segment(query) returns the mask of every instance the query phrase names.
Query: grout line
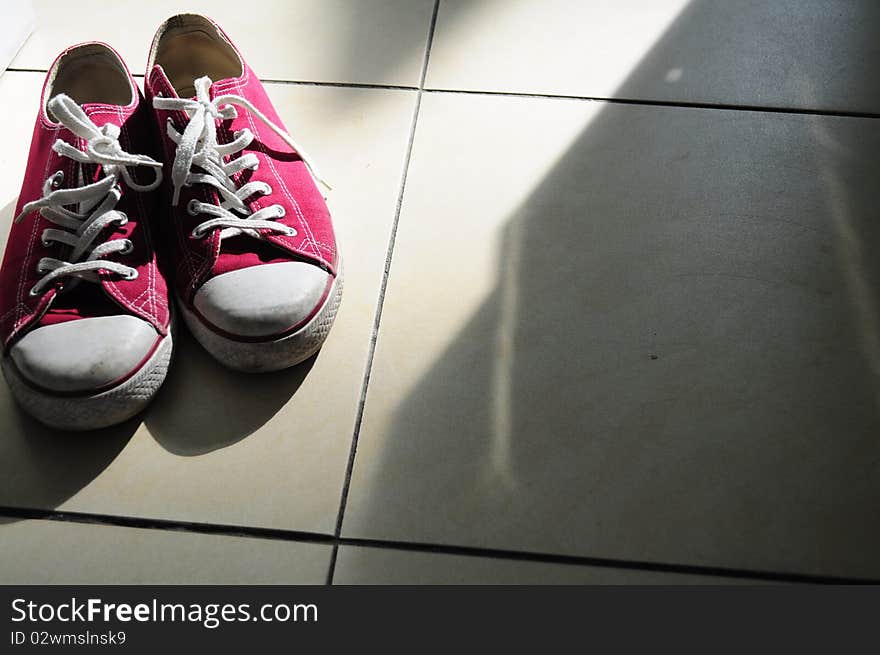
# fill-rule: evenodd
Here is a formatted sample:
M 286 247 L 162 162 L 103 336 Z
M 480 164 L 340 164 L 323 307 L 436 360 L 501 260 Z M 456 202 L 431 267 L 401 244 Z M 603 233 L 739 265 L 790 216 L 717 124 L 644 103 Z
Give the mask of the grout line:
M 44 74 L 48 73 L 48 69 L 30 68 L 7 68 L 5 72 L 24 73 L 39 73 Z M 143 78 L 146 76 L 141 73 L 132 73 L 132 77 L 137 78 Z
M 612 104 L 635 105 L 658 107 L 701 109 L 732 111 L 810 115 L 855 118 L 880 118 L 880 113 L 837 110 L 829 110 L 741 104 L 694 102 L 684 101 L 605 97 L 542 93 L 475 90 L 464 90 L 437 88 L 427 88 L 423 91 L 427 93 L 529 98 L 585 101 Z
M 337 545 L 409 552 L 416 552 L 573 566 L 587 566 L 692 575 L 775 582 L 822 584 L 876 584 L 880 581 L 874 579 L 786 572 L 779 572 L 700 565 L 693 565 L 523 551 L 485 547 L 461 546 L 352 537 L 338 537 L 328 534 L 280 529 L 211 524 L 170 520 L 137 518 L 74 512 L 19 508 L 0 506 L 0 517 L 41 520 L 132 528 L 183 532 L 193 534 L 210 534 L 237 537 L 329 545 Z
M 238 537 L 329 544 L 333 542 L 333 536 L 320 533 L 281 529 L 195 522 L 110 515 L 89 513 L 0 506 L 0 517 L 8 517 L 20 519 L 32 519 L 122 527 L 184 532 L 200 534 L 213 534 Z
M 435 0 L 429 25 L 418 88 L 416 96 L 401 178 L 401 182 L 396 204 L 384 269 L 371 336 L 364 377 L 355 422 L 334 534 L 335 539 L 328 568 L 326 583 L 332 586 L 345 511 L 348 499 L 360 432 L 376 347 L 395 243 L 415 137 L 422 97 L 439 9 L 440 0 Z
M 10 67 L 6 69 L 6 72 L 36 73 L 40 73 L 45 74 L 48 72 L 48 69 L 26 68 L 16 68 Z
M 615 104 L 734 111 L 856 118 L 880 118 L 880 112 L 866 112 L 741 104 L 642 99 L 529 92 L 519 92 L 484 90 L 472 90 L 437 88 L 425 88 L 424 84 L 427 67 L 423 66 L 419 86 L 403 85 L 392 85 L 377 83 L 358 83 L 300 80 L 288 80 L 261 78 L 262 83 L 322 87 L 414 91 L 421 93 L 450 94 L 569 100 L 574 100 Z M 47 69 L 21 68 L 7 68 L 6 72 L 39 73 L 47 73 Z M 143 78 L 144 74 L 132 73 L 134 78 Z M 436 11 L 431 20 L 436 19 Z M 433 32 L 430 37 L 433 41 Z
M 343 88 L 366 89 L 397 90 L 414 91 L 418 90 L 419 86 L 407 85 L 396 85 L 376 83 L 340 82 L 309 80 L 291 80 L 264 78 L 259 78 L 265 84 L 293 85 L 322 87 Z M 20 68 L 7 68 L 6 72 L 23 73 L 37 73 L 46 74 L 48 71 L 44 69 Z M 146 77 L 141 73 L 131 73 L 134 78 L 140 79 Z
M 825 584 L 878 584 L 878 580 L 866 578 L 766 571 L 705 565 L 694 565 L 559 554 L 492 548 L 411 542 L 363 538 L 343 538 L 339 540 L 343 545 L 405 551 L 520 561 L 634 570 L 742 579 L 796 583 Z
M 295 80 L 265 79 L 261 78 L 261 81 L 265 84 L 293 85 L 323 87 L 366 89 L 391 90 L 417 91 L 420 87 L 407 85 L 394 85 L 375 83 L 354 83 L 338 82 Z

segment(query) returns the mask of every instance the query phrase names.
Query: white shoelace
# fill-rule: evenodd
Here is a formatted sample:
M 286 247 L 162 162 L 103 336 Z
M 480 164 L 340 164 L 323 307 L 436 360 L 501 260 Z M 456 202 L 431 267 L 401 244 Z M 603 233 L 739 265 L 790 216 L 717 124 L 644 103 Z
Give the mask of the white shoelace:
M 38 295 L 49 285 L 59 278 L 69 276 L 74 278 L 68 288 L 72 288 L 80 280 L 99 281 L 97 270 L 103 269 L 130 279 L 137 278 L 137 270 L 120 263 L 102 259 L 111 253 L 129 253 L 134 245 L 127 239 L 116 239 L 94 244 L 104 228 L 114 223 L 120 226 L 129 221 L 125 213 L 114 209 L 122 194 L 119 184 L 121 178 L 131 190 L 142 192 L 156 189 L 162 180 L 162 164 L 149 157 L 125 152 L 119 143 L 120 127 L 110 124 L 98 128 L 75 101 L 65 94 L 59 94 L 49 101 L 48 108 L 61 124 L 86 142 L 86 153 L 59 139 L 52 145 L 54 151 L 81 164 L 100 164 L 104 176 L 96 182 L 78 187 L 60 189 L 65 174 L 59 170 L 48 178 L 43 185 L 43 197 L 25 204 L 21 212 L 14 220 L 18 222 L 33 211 L 39 209 L 40 215 L 59 227 L 45 229 L 42 234 L 42 244 L 61 243 L 71 248 L 66 260 L 44 257 L 38 263 L 37 270 L 45 275 L 29 290 L 32 296 Z M 127 167 L 148 166 L 154 169 L 155 179 L 144 186 L 135 182 Z M 67 205 L 77 205 L 78 212 L 67 209 Z
M 254 140 L 254 134 L 248 129 L 236 132 L 232 141 L 224 144 L 218 144 L 216 120 L 236 118 L 236 105 L 249 111 L 287 143 L 299 156 L 315 179 L 330 188 L 318 172 L 310 157 L 283 129 L 273 123 L 248 100 L 235 94 L 223 94 L 211 100 L 208 92 L 213 80 L 207 77 L 202 77 L 194 81 L 196 100 L 188 99 L 154 97 L 154 107 L 163 110 L 185 111 L 190 119 L 182 133 L 177 131 L 169 118 L 167 125 L 167 135 L 177 146 L 171 174 L 174 189 L 172 203 L 177 206 L 181 187 L 202 183 L 213 187 L 222 198 L 218 206 L 192 199 L 186 208 L 190 215 L 205 215 L 213 217 L 196 226 L 191 234 L 199 239 L 215 228 L 221 228 L 220 238 L 242 234 L 262 239 L 260 229 L 291 236 L 297 231 L 275 221 L 285 215 L 283 206 L 276 204 L 251 212 L 245 201 L 254 194 L 270 195 L 273 188 L 264 182 L 251 181 L 237 189 L 232 177 L 245 169 L 257 170 L 259 162 L 256 154 L 248 153 L 230 161 L 225 158 L 240 152 Z

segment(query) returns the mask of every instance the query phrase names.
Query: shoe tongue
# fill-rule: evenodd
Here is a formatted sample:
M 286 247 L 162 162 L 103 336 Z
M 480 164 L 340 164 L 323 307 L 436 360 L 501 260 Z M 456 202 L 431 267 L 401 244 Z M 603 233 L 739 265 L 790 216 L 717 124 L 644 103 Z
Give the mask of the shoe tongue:
M 210 100 L 214 100 L 218 96 L 227 93 L 230 87 L 237 82 L 239 78 L 226 78 L 212 82 L 208 91 Z M 195 91 L 189 98 L 191 100 L 196 100 Z
M 213 100 L 214 98 L 227 92 L 227 88 L 226 87 L 237 81 L 238 78 L 226 78 L 212 82 L 208 89 L 209 99 Z M 189 88 L 193 91 L 187 95 L 187 99 L 194 101 L 198 99 L 197 98 L 193 85 Z M 170 94 L 165 94 L 177 98 L 181 97 L 174 88 L 169 85 Z M 188 88 L 183 90 L 187 92 Z
M 157 63 L 153 67 L 149 77 L 152 85 L 155 90 L 161 92 L 165 97 L 176 98 L 185 98 L 191 100 L 196 100 L 196 94 L 194 89 L 196 77 L 193 79 L 188 89 L 184 87 L 180 94 L 171 82 L 162 66 Z M 209 89 L 209 98 L 212 100 L 219 95 L 226 92 L 226 88 L 240 81 L 241 77 L 231 77 L 212 81 Z
M 100 103 L 85 103 L 80 106 L 88 118 L 99 128 L 109 124 L 114 125 L 121 128 L 126 119 L 134 112 L 136 106 L 125 106 Z M 94 164 L 80 166 L 81 173 L 86 177 L 75 182 L 77 185 L 96 182 L 101 176 L 101 166 Z M 75 134 L 65 128 L 61 128 L 67 135 L 66 141 L 74 145 L 80 140 L 79 150 L 85 151 L 84 141 Z
M 116 105 L 100 103 L 85 103 L 80 105 L 83 111 L 96 126 L 100 128 L 107 124 L 111 124 L 121 127 L 124 122 L 135 111 L 135 105 L 127 106 Z
M 226 78 L 214 81 L 209 88 L 209 97 L 213 100 L 218 96 L 228 92 L 229 87 L 233 86 L 240 78 Z

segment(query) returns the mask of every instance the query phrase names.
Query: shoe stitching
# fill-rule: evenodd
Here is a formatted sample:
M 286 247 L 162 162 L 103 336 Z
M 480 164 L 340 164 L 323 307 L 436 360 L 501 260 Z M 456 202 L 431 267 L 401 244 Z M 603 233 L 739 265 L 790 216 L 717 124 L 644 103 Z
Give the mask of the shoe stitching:
M 148 276 L 146 292 L 149 294 L 147 299 L 150 303 L 150 308 L 145 308 L 137 305 L 126 297 L 124 293 L 118 286 L 117 282 L 113 280 L 107 280 L 111 295 L 119 301 L 122 306 L 130 309 L 156 323 L 161 323 L 155 305 L 152 299 L 155 295 L 153 273 L 152 266 L 148 265 Z M 101 114 L 108 114 L 116 116 L 119 120 L 124 138 L 130 143 L 127 130 L 124 125 L 124 118 L 123 111 L 117 107 L 105 110 L 101 109 L 89 112 L 89 116 Z M 143 219 L 147 217 L 140 195 L 135 195 L 135 202 Z M 107 108 L 112 106 L 103 105 Z
M 304 234 L 303 241 L 308 244 L 315 255 L 321 259 L 321 256 L 318 250 L 312 243 L 314 237 L 297 201 L 292 195 L 277 170 L 272 159 L 269 155 L 265 155 L 265 158 L 273 172 L 275 179 L 281 186 L 283 192 L 290 202 L 296 213 L 303 228 Z M 262 143 L 259 132 L 253 119 L 249 112 L 246 112 L 248 122 L 256 138 Z M 293 242 L 285 237 L 277 236 L 273 240 L 280 241 L 294 250 L 298 249 Z M 246 83 L 236 87 L 240 95 L 244 95 L 243 88 Z
M 15 308 L 25 307 L 25 311 L 17 311 L 13 325 L 13 333 L 19 329 L 22 315 L 30 311 L 32 309 L 24 303 L 24 288 L 26 284 L 28 266 L 36 241 L 36 236 L 39 220 L 34 219 L 31 234 L 29 238 L 28 247 L 24 261 L 22 265 L 22 271 L 20 275 L 17 296 L 18 303 Z M 43 178 L 48 180 L 50 164 L 52 160 L 52 154 L 50 153 L 46 160 Z M 51 128 L 53 140 L 57 139 L 61 129 L 60 125 Z M 41 112 L 41 124 L 42 122 L 42 110 Z
M 153 319 L 157 324 L 161 323 L 158 313 L 156 285 L 156 267 L 155 252 L 152 247 L 146 207 L 140 194 L 135 194 L 135 200 L 142 219 L 137 223 L 143 232 L 147 249 L 151 256 L 151 261 L 147 263 L 148 275 L 148 298 Z M 122 127 L 122 135 L 130 145 L 131 141 L 121 110 L 119 116 Z

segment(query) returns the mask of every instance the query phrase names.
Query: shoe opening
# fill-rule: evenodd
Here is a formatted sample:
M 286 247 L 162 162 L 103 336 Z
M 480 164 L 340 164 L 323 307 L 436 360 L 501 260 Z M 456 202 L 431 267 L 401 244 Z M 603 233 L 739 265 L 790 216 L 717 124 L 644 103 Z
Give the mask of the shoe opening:
M 117 54 L 104 44 L 90 43 L 72 48 L 59 58 L 50 76 L 45 97 L 46 102 L 54 96 L 62 93 L 71 97 L 77 104 L 96 103 L 127 106 L 134 102 L 135 92 L 127 69 Z M 47 109 L 47 115 L 54 122 L 58 122 Z
M 202 16 L 193 14 L 182 14 L 168 19 L 160 29 L 153 43 L 148 71 L 156 64 L 161 66 L 179 97 L 192 97 L 195 93 L 193 83 L 198 77 L 207 76 L 216 81 L 222 79 L 238 77 L 243 73 L 243 67 L 237 52 L 220 30 L 208 19 Z

